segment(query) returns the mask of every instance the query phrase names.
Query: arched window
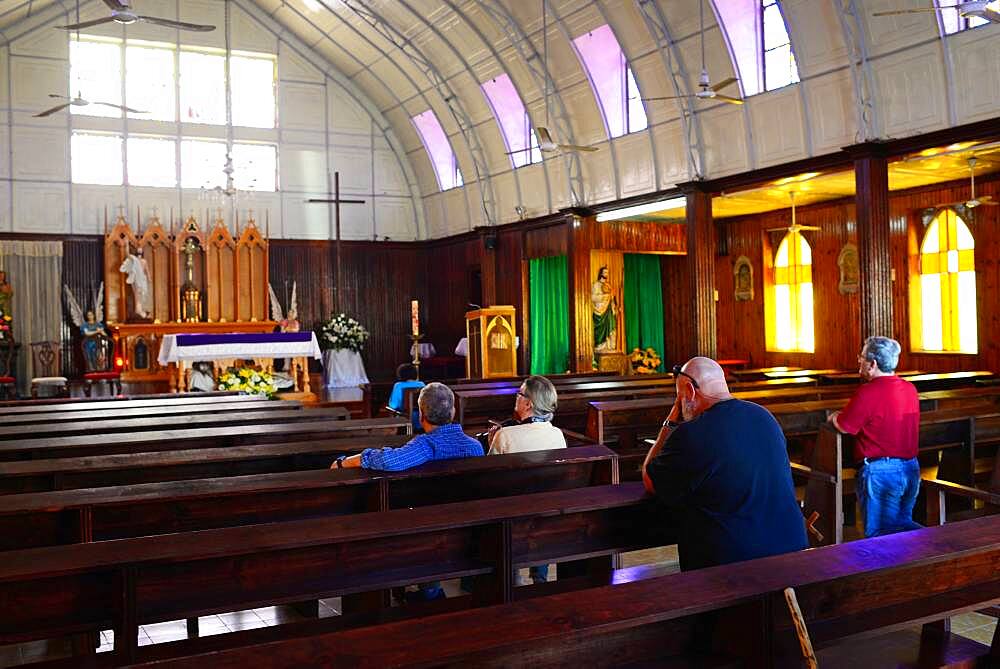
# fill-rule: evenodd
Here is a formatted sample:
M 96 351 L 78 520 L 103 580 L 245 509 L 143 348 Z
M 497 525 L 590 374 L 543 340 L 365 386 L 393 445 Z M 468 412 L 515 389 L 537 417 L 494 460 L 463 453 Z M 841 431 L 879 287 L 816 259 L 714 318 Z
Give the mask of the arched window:
M 411 118 L 413 123 L 424 145 L 432 164 L 441 190 L 447 190 L 463 185 L 463 178 L 447 135 L 433 111 L 429 109 Z
M 605 24 L 573 39 L 573 46 L 586 71 L 604 117 L 609 139 L 646 129 L 647 119 L 633 72 L 610 26 Z
M 533 133 L 528 115 L 521 99 L 508 74 L 502 74 L 483 83 L 481 87 L 496 118 L 506 145 L 512 164 L 515 168 L 528 164 L 542 162 L 542 156 Z
M 780 0 L 715 0 L 712 4 L 723 30 L 744 96 L 749 96 L 783 87 L 799 81 L 799 75 Z
M 789 231 L 782 240 L 775 255 L 772 270 L 772 279 L 766 293 L 766 330 L 768 351 L 814 352 L 814 342 L 812 264 L 811 247 L 798 231 Z
M 912 342 L 914 350 L 971 353 L 978 351 L 977 327 L 976 284 L 974 261 L 974 239 L 968 227 L 953 209 L 944 209 L 936 215 L 927 228 L 920 246 L 917 267 L 917 280 L 913 284 L 911 299 L 911 318 Z

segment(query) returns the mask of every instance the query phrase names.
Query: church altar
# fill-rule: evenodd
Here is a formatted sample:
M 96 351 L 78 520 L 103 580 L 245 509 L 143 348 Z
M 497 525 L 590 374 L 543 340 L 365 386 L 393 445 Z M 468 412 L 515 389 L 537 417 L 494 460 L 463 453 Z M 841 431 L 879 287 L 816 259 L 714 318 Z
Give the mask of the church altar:
M 322 356 L 315 336 L 313 332 L 260 333 L 231 333 L 182 333 L 165 335 L 162 340 L 157 361 L 162 367 L 170 370 L 170 383 L 172 392 L 186 391 L 190 389 L 191 363 L 202 361 L 213 363 L 215 376 L 238 360 L 252 359 L 255 364 L 268 371 L 273 370 L 273 359 L 290 358 L 293 364 L 289 371 L 295 384 L 294 390 L 309 393 L 310 389 L 307 357 L 318 359 Z
M 194 217 L 162 224 L 155 214 L 142 226 L 141 212 L 136 211 L 136 225 L 129 224 L 122 210 L 111 229 L 105 224 L 103 269 L 107 326 L 115 343 L 117 363 L 125 382 L 169 382 L 172 390 L 185 385 L 177 374 L 176 363 L 160 365 L 162 346 L 166 337 L 181 334 L 272 333 L 278 324 L 268 318 L 268 241 L 252 217 L 230 224 L 224 221 L 220 210 L 211 229 L 204 229 Z

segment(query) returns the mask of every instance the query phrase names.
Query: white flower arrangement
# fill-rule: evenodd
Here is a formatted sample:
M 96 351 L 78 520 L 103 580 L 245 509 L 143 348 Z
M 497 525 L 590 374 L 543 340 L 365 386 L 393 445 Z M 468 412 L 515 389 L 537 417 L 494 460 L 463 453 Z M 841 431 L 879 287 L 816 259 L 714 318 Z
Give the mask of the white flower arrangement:
M 271 374 L 258 368 L 251 367 L 231 368 L 219 376 L 218 389 L 222 391 L 238 391 L 245 394 L 256 395 L 262 395 L 270 398 L 274 396 L 276 388 Z
M 369 337 L 369 332 L 358 322 L 345 314 L 341 313 L 332 315 L 330 319 L 317 327 L 316 332 L 319 345 L 322 350 L 335 349 L 348 349 L 360 353 Z

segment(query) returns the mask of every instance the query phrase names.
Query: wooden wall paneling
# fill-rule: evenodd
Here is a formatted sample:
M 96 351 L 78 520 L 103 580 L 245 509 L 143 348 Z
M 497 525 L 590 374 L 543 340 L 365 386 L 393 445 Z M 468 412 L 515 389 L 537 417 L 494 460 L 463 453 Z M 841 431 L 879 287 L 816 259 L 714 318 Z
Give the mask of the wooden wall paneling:
M 524 257 L 528 259 L 564 255 L 568 254 L 568 233 L 569 225 L 563 221 L 543 227 L 524 230 Z
M 691 310 L 689 305 L 686 257 L 679 255 L 664 255 L 660 257 L 664 304 L 664 349 L 663 360 L 665 367 L 669 368 L 672 364 L 684 362 L 692 356 L 688 346 L 688 334 L 691 328 Z
M 427 319 L 427 341 L 432 342 L 441 355 L 451 355 L 460 339 L 465 336 L 465 315 L 469 301 L 469 290 L 470 270 L 476 267 L 482 268 L 483 243 L 477 232 L 446 240 L 432 242 L 423 246 L 426 254 L 428 295 L 433 296 L 429 301 L 429 310 L 423 313 L 421 317 Z

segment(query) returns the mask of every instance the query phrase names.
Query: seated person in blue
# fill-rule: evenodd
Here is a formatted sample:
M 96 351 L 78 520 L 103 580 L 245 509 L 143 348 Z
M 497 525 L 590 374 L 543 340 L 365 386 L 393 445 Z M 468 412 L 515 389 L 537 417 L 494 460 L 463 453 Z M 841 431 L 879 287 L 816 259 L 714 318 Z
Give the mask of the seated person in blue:
M 425 384 L 417 379 L 417 368 L 409 362 L 398 366 L 396 372 L 397 381 L 393 386 L 388 403 L 390 409 L 400 414 L 405 413 L 405 390 L 412 388 L 423 388 Z M 412 413 L 412 423 L 416 432 L 420 432 L 419 411 L 415 408 Z
M 424 433 L 416 436 L 401 447 L 370 448 L 357 455 L 340 457 L 331 465 L 331 469 L 356 467 L 384 471 L 398 471 L 410 469 L 430 461 L 452 459 L 485 455 L 481 444 L 464 433 L 460 424 L 451 422 L 454 416 L 454 393 L 442 383 L 432 382 L 421 390 L 418 397 L 419 417 Z M 419 592 L 406 594 L 409 600 L 410 594 L 416 595 L 415 600 L 430 600 L 444 598 L 444 593 L 438 581 L 419 584 Z
M 676 400 L 642 468 L 645 487 L 668 507 L 678 529 L 678 544 L 681 570 L 690 570 L 801 550 L 808 547 L 804 519 L 795 497 L 785 438 L 781 428 L 771 413 L 757 404 L 733 398 L 728 389 L 723 369 L 710 358 L 694 357 L 682 367 L 675 367 Z

